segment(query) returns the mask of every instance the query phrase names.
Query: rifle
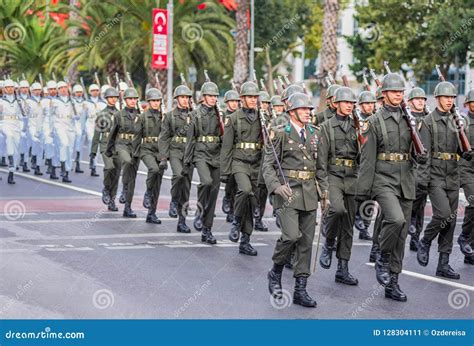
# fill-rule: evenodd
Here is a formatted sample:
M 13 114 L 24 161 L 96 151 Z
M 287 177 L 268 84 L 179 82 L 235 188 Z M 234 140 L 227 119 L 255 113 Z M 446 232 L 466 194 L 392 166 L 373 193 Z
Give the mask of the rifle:
M 359 150 L 362 145 L 367 141 L 367 137 L 365 137 L 362 133 L 361 127 L 360 124 L 360 113 L 358 109 L 354 105 L 352 113 L 352 119 L 353 119 L 357 135 L 358 142 L 359 144 Z M 344 87 L 349 87 L 349 83 L 346 75 L 342 75 L 342 79 Z
M 278 86 L 276 80 L 273 80 L 273 85 L 276 95 L 281 95 L 281 91 Z
M 416 118 L 412 115 L 411 110 L 403 98 L 400 107 L 401 109 L 410 131 L 411 138 L 414 145 L 416 155 L 426 155 L 427 151 L 424 146 L 421 140 L 416 124 Z M 382 84 L 379 79 L 375 75 L 375 73 L 371 70 L 377 86 L 381 88 Z M 384 66 L 387 72 L 387 73 L 391 73 L 389 66 L 387 61 L 384 61 Z
M 462 153 L 466 153 L 472 150 L 469 140 L 465 132 L 464 125 L 461 119 L 458 108 L 456 106 L 454 102 L 450 111 L 457 129 L 459 143 L 460 143 Z M 435 67 L 440 81 L 442 82 L 446 81 L 440 70 L 439 65 L 436 65 Z
M 231 81 L 232 89 L 236 91 L 237 91 L 237 87 L 234 81 L 232 79 Z
M 42 75 L 40 72 L 38 76 L 39 77 L 39 81 L 42 88 L 43 88 L 43 84 L 44 86 L 43 81 Z
M 16 102 L 17 102 L 21 113 L 23 118 L 27 117 L 26 116 L 24 109 L 17 95 L 17 90 L 14 90 L 14 98 Z
M 221 108 L 220 107 L 218 100 L 216 100 L 215 107 L 216 114 L 218 122 L 220 133 L 221 136 L 223 136 L 224 132 L 224 123 L 222 119 L 224 118 L 224 115 Z M 208 74 L 208 70 L 204 70 L 205 80 L 207 82 L 211 82 L 211 80 Z
M 99 80 L 97 72 L 94 72 L 94 76 L 96 84 L 97 84 L 100 90 L 101 87 L 100 80 Z
M 266 92 L 268 92 L 265 84 L 263 78 L 261 78 L 260 81 L 261 89 Z
M 280 83 L 280 85 L 282 89 L 286 89 L 288 85 L 287 86 L 283 80 L 282 81 L 282 76 L 280 75 L 279 74 L 278 79 Z
M 54 72 L 52 72 L 52 80 L 56 81 L 57 80 Z
M 284 78 L 286 84 L 289 85 L 291 84 L 290 80 L 288 79 L 288 75 L 285 75 Z
M 80 82 L 83 89 L 84 90 L 84 94 L 85 100 L 89 101 L 89 96 L 85 87 L 85 86 L 84 82 L 83 77 L 80 77 Z
M 110 87 L 112 84 L 109 76 L 106 77 L 107 83 Z
M 122 97 L 120 95 L 120 84 L 119 86 L 120 81 L 118 73 L 119 72 L 115 72 L 116 85 L 116 89 L 119 94 L 119 103 L 120 109 L 123 109 L 123 104 Z
M 370 91 L 370 84 L 368 82 L 367 77 L 365 72 L 364 70 L 363 75 L 364 87 L 366 91 Z
M 72 99 L 71 94 L 72 96 L 72 91 L 71 86 L 67 77 L 65 77 L 64 80 L 66 83 L 68 87 L 68 98 L 71 103 L 73 110 L 74 116 L 77 117 L 78 115 L 77 110 L 76 110 L 74 101 Z

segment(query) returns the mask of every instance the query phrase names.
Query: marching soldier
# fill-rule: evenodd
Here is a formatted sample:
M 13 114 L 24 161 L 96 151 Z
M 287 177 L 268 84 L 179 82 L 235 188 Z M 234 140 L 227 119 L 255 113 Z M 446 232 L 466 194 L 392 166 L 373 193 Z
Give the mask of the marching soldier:
M 358 101 L 360 112 L 361 119 L 359 119 L 362 130 L 365 131 L 368 127 L 368 122 L 369 118 L 373 115 L 375 109 L 376 99 L 374 95 L 369 91 L 362 91 L 359 96 Z M 368 201 L 364 201 L 358 204 L 356 213 L 355 218 L 355 225 L 359 232 L 359 239 L 364 240 L 373 240 L 369 233 L 368 230 L 371 222 L 373 209 L 366 208 L 362 214 L 360 209 L 363 204 Z
M 134 157 L 132 142 L 139 119 L 139 114 L 137 109 L 138 93 L 134 88 L 128 88 L 124 93 L 125 108 L 115 114 L 112 126 L 108 140 L 107 147 L 105 155 L 111 159 L 116 151 L 122 165 L 122 180 L 124 193 L 125 203 L 123 214 L 124 217 L 132 218 L 136 218 L 136 213 L 131 209 L 135 187 L 136 176 L 139 164 L 138 158 Z
M 326 108 L 322 111 L 318 113 L 316 113 L 313 120 L 312 121 L 314 125 L 320 126 L 324 121 L 328 120 L 334 116 L 336 108 L 334 104 L 334 100 L 335 94 L 338 88 L 342 87 L 341 86 L 336 84 L 333 84 L 328 87 L 327 91 L 326 100 Z
M 29 137 L 31 140 L 32 156 L 31 161 L 34 174 L 39 176 L 43 175 L 40 169 L 40 165 L 39 161 L 42 157 L 43 153 L 43 129 L 45 110 L 43 106 L 41 95 L 42 88 L 39 83 L 33 83 L 31 87 L 31 97 L 26 102 L 26 106 L 28 117 L 28 127 Z
M 23 80 L 19 82 L 18 95 L 17 99 L 22 103 L 23 111 L 21 114 L 21 117 L 24 124 L 22 130 L 21 134 L 19 150 L 20 154 L 20 160 L 19 165 L 22 169 L 23 172 L 31 172 L 27 165 L 28 159 L 29 150 L 31 143 L 31 138 L 29 137 L 28 124 L 28 117 L 26 113 L 26 100 L 30 97 L 29 92 L 30 85 L 28 81 Z
M 408 124 L 404 119 L 400 106 L 405 88 L 403 80 L 398 74 L 390 73 L 383 77 L 381 90 L 384 96 L 384 106 L 375 113 L 369 120 L 367 140 L 363 147 L 359 174 L 357 199 L 360 201 L 372 199 L 378 203 L 384 215 L 378 240 L 381 252 L 375 264 L 377 281 L 385 287 L 385 297 L 398 301 L 407 301 L 407 295 L 399 288 L 398 277 L 402 269 L 405 242 L 412 206 L 412 202 L 415 198 L 415 189 L 414 164 L 412 160 L 412 141 Z
M 52 100 L 57 97 L 57 84 L 54 80 L 47 81 L 46 87 L 48 91 L 48 96 L 44 97 L 42 102 L 45 112 L 43 131 L 44 135 L 44 148 L 45 164 L 47 167 L 46 173 L 50 175 L 50 179 L 55 180 L 59 179 L 56 173 L 56 167 L 59 166 L 59 160 L 54 143 L 55 137 L 54 132 L 53 119 L 51 115 L 52 105 Z
M 5 152 L 8 162 L 8 168 L 9 172 L 7 180 L 8 184 L 15 184 L 14 175 L 18 159 L 21 134 L 24 124 L 21 118 L 20 104 L 14 93 L 15 84 L 12 80 L 8 79 L 4 81 L 3 96 L 0 102 L 0 109 L 2 112 L 0 115 L 0 130 L 5 142 Z
M 258 113 L 257 104 L 259 96 L 259 90 L 256 83 L 248 81 L 242 84 L 240 95 L 242 108 L 226 118 L 225 129 L 220 157 L 221 161 L 221 182 L 228 183 L 230 176 L 234 176 L 237 187 L 234 205 L 234 218 L 229 236 L 230 241 L 236 242 L 240 240 L 239 253 L 251 256 L 256 256 L 257 252 L 250 243 L 250 239 L 253 229 L 253 220 L 254 210 L 259 207 L 256 194 L 258 178 L 261 164 L 262 148 L 262 132 L 260 116 L 265 116 Z
M 271 105 L 271 108 L 275 118 L 279 116 L 283 113 L 284 113 L 285 107 L 284 109 L 285 106 L 281 99 L 282 98 L 278 95 L 276 95 L 272 97 L 270 101 Z
M 458 242 L 462 251 L 465 256 L 464 263 L 472 265 L 474 264 L 474 254 L 472 249 L 474 248 L 474 160 L 472 159 L 468 161 L 463 158 L 460 163 L 461 173 L 460 171 L 461 181 L 461 186 L 463 189 L 468 204 L 465 208 L 465 213 L 462 228 L 462 232 L 458 238 Z M 474 90 L 470 90 L 467 95 L 465 103 L 468 109 L 468 113 L 464 118 L 466 133 L 472 148 L 474 145 Z
M 320 183 L 322 195 L 329 195 L 330 205 L 323 224 L 326 229 L 326 241 L 322 248 L 320 263 L 323 268 L 329 269 L 332 261 L 332 253 L 335 249 L 338 260 L 338 265 L 334 281 L 348 285 L 358 285 L 358 280 L 351 275 L 348 268 L 351 253 L 353 234 L 353 228 L 357 204 L 355 200 L 359 149 L 356 130 L 351 115 L 355 106 L 356 100 L 355 95 L 349 87 L 339 87 L 336 92 L 334 102 L 336 109 L 336 115 L 321 125 L 317 160 L 317 169 L 316 174 Z
M 90 159 L 94 160 L 99 150 L 104 163 L 103 174 L 103 183 L 104 187 L 102 191 L 102 202 L 107 205 L 109 211 L 118 211 L 115 201 L 120 177 L 121 164 L 119 156 L 116 152 L 110 157 L 106 156 L 105 152 L 107 148 L 108 139 L 117 110 L 116 105 L 119 95 L 115 88 L 109 87 L 104 93 L 104 97 L 107 103 L 107 107 L 98 113 L 95 120 L 96 124 L 93 137 L 90 155 Z
M 86 114 L 85 118 L 84 131 L 89 151 L 89 153 L 91 149 L 92 143 L 96 121 L 97 114 L 104 109 L 107 105 L 101 97 L 99 97 L 99 87 L 95 84 L 91 84 L 89 87 L 89 94 L 90 96 L 88 100 L 85 104 Z M 91 176 L 95 177 L 99 176 L 96 171 L 95 159 L 90 158 L 89 163 L 89 167 L 91 171 Z M 102 88 L 107 87 L 106 85 L 103 85 Z M 105 90 L 107 90 L 111 87 L 109 87 Z
M 146 93 L 146 100 L 150 106 L 147 111 L 139 115 L 139 120 L 136 125 L 135 135 L 133 139 L 132 146 L 134 153 L 134 157 L 140 157 L 148 169 L 146 183 L 146 191 L 143 206 L 149 210 L 146 219 L 146 223 L 161 224 L 161 220 L 156 215 L 156 210 L 164 172 L 167 168 L 167 160 L 162 158 L 159 152 L 158 141 L 162 126 L 164 114 L 161 113 L 162 94 L 157 88 L 150 88 Z
M 432 219 L 425 229 L 423 236 L 420 240 L 418 246 L 417 259 L 420 265 L 427 266 L 429 259 L 429 252 L 432 241 L 438 236 L 438 246 L 439 258 L 436 275 L 456 280 L 460 279 L 460 275 L 449 265 L 449 256 L 452 251 L 454 231 L 456 224 L 460 184 L 459 167 L 458 163 L 460 150 L 456 128 L 451 115 L 451 109 L 454 105 L 456 94 L 456 87 L 449 82 L 443 81 L 436 86 L 434 93 L 438 106 L 423 120 L 420 134 L 425 147 L 428 151 L 428 161 L 420 166 L 420 173 L 419 190 L 428 192 L 433 211 Z
M 424 223 L 424 213 L 428 194 L 426 190 L 420 190 L 419 186 L 420 176 L 420 169 L 417 168 L 415 177 L 416 183 L 416 197 L 413 203 L 413 207 L 411 215 L 411 222 L 408 231 L 411 237 L 409 247 L 411 251 L 418 251 L 418 246 L 419 236 L 422 231 Z M 410 92 L 408 96 L 408 103 L 411 109 L 412 113 L 416 120 L 418 129 L 421 129 L 422 121 L 427 114 L 425 113 L 426 97 L 424 90 L 418 87 L 414 87 Z
M 176 101 L 176 106 L 171 112 L 167 113 L 163 121 L 159 139 L 159 152 L 161 156 L 161 160 L 169 160 L 172 172 L 171 187 L 171 200 L 169 213 L 170 217 L 178 217 L 177 232 L 184 233 L 192 232 L 186 223 L 186 212 L 190 194 L 192 175 L 192 167 L 183 175 L 184 159 L 184 155 L 187 141 L 186 134 L 191 123 L 190 104 L 192 95 L 192 91 L 185 85 L 178 85 L 173 92 L 173 97 Z
M 75 131 L 74 152 L 76 153 L 75 162 L 75 173 L 85 173 L 80 167 L 80 158 L 82 147 L 84 127 L 87 114 L 85 105 L 84 96 L 84 91 L 81 85 L 75 84 L 72 90 L 73 93 L 72 98 L 76 105 L 76 110 L 79 114 L 79 118 L 75 122 Z
M 226 184 L 225 185 L 225 194 L 222 201 L 222 209 L 226 215 L 226 222 L 232 223 L 234 218 L 234 209 L 235 195 L 237 192 L 237 188 L 235 180 L 233 175 L 230 175 Z M 225 93 L 224 98 L 224 102 L 226 105 L 226 109 L 224 113 L 224 120 L 233 113 L 239 108 L 240 98 L 239 93 L 234 90 L 230 90 Z
M 306 290 L 307 279 L 310 275 L 311 255 L 316 223 L 316 213 L 319 193 L 317 183 L 315 179 L 317 150 L 318 140 L 315 127 L 309 124 L 312 106 L 308 96 L 301 93 L 295 93 L 288 99 L 288 112 L 290 116 L 290 120 L 283 131 L 274 132 L 265 149 L 264 155 L 263 174 L 269 192 L 274 195 L 273 202 L 276 208 L 278 208 L 281 225 L 281 236 L 277 241 L 272 259 L 273 266 L 268 275 L 270 293 L 274 299 L 282 299 L 282 289 L 281 278 L 284 265 L 289 262 L 295 248 L 296 257 L 294 266 L 295 288 L 293 298 L 293 303 L 307 307 L 316 307 L 316 301 L 310 297 Z M 322 205 L 325 209 L 329 201 L 325 198 Z M 277 153 L 275 158 L 271 145 Z
M 215 244 L 216 240 L 211 231 L 214 217 L 214 213 L 220 185 L 220 165 L 219 158 L 221 147 L 221 137 L 223 134 L 223 127 L 222 120 L 217 108 L 217 97 L 219 93 L 217 85 L 211 81 L 207 81 L 201 86 L 202 103 L 192 113 L 192 122 L 188 127 L 186 148 L 184 156 L 184 160 L 183 175 L 189 175 L 193 164 L 196 168 L 200 178 L 200 183 L 198 186 L 198 208 L 194 222 L 195 229 L 202 232 L 201 241 L 211 244 Z

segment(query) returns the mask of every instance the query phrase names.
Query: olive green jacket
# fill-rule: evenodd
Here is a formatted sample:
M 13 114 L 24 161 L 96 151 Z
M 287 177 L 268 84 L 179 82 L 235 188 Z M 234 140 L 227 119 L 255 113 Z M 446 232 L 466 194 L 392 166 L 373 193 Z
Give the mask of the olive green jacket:
M 461 178 L 461 185 L 468 184 L 474 184 L 474 158 L 469 161 L 465 160 L 466 159 L 461 159 L 460 164 L 461 170 L 460 174 Z M 470 144 L 471 144 L 471 148 L 474 148 L 474 113 L 469 113 L 464 117 L 465 129 L 466 135 L 468 136 Z
M 176 108 L 166 114 L 162 124 L 162 126 L 159 138 L 159 151 L 162 159 L 168 159 L 171 157 L 177 158 L 181 160 L 183 159 L 186 146 L 186 142 L 176 142 L 175 137 L 186 137 L 188 128 L 191 123 L 191 114 L 187 110 Z
M 107 151 L 113 152 L 117 149 L 123 149 L 127 150 L 133 155 L 132 140 L 128 140 L 120 138 L 119 134 L 130 134 L 134 135 L 137 124 L 139 120 L 139 115 L 137 109 L 124 108 L 116 113 L 113 120 L 113 123 L 108 140 L 107 147 Z
M 133 152 L 135 157 L 142 157 L 145 155 L 156 155 L 160 160 L 158 141 L 148 143 L 142 140 L 148 137 L 154 137 L 158 138 L 160 134 L 162 126 L 163 117 L 160 111 L 153 113 L 149 108 L 147 111 L 139 115 L 139 120 L 136 124 L 135 134 L 132 142 Z
M 118 110 L 114 107 L 107 107 L 101 111 L 97 115 L 96 120 L 96 124 L 92 141 L 91 153 L 96 154 L 99 149 L 101 154 L 106 151 L 108 139 L 113 123 L 114 115 Z

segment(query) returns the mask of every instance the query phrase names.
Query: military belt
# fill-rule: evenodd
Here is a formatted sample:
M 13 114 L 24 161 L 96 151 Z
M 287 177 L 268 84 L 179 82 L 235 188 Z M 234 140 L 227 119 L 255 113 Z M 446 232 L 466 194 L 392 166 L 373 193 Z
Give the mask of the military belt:
M 157 143 L 158 141 L 158 137 L 144 137 L 143 139 L 143 143 Z
M 178 143 L 185 143 L 187 142 L 187 138 L 184 136 L 174 136 L 172 140 L 173 142 Z
M 459 155 L 455 153 L 437 152 L 433 152 L 432 154 L 432 158 L 446 161 L 459 161 L 460 157 Z
M 13 115 L 9 116 L 0 116 L 0 120 L 17 120 L 18 118 L 17 116 Z
M 294 179 L 303 180 L 309 180 L 314 178 L 315 176 L 315 172 L 311 171 L 288 170 L 287 170 L 283 170 L 284 173 L 286 177 Z
M 258 150 L 262 148 L 262 147 L 260 143 L 244 142 L 240 142 L 240 143 L 235 144 L 235 148 L 238 149 L 247 149 Z
M 355 166 L 355 161 L 351 159 L 337 158 L 336 158 L 332 160 L 332 164 L 338 166 L 350 167 L 351 168 Z
M 197 137 L 197 139 L 198 142 L 207 143 L 216 143 L 220 142 L 220 137 L 216 136 L 201 136 Z
M 379 153 L 377 157 L 378 160 L 387 161 L 394 161 L 399 162 L 404 161 L 408 161 L 411 159 L 411 155 L 408 153 Z
M 123 133 L 119 134 L 119 137 L 120 139 L 131 140 L 133 139 L 133 134 L 131 133 Z

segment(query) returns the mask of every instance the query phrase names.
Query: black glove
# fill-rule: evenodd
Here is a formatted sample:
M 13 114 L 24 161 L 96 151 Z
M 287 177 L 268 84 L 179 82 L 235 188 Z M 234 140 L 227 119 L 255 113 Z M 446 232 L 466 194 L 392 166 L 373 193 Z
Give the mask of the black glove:
M 163 160 L 161 161 L 160 161 L 159 165 L 159 169 L 165 171 L 163 170 L 167 170 L 168 166 L 167 160 Z
M 228 175 L 224 175 L 220 177 L 220 181 L 225 184 L 227 184 L 229 180 L 229 176 Z
M 96 153 L 90 153 L 89 158 L 90 156 L 90 159 L 94 160 L 96 157 Z

